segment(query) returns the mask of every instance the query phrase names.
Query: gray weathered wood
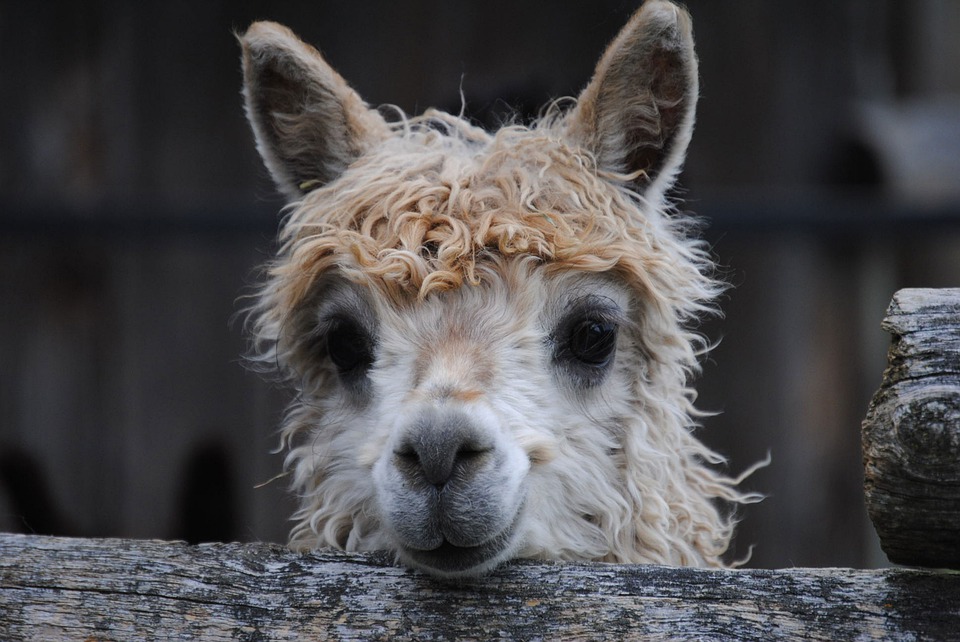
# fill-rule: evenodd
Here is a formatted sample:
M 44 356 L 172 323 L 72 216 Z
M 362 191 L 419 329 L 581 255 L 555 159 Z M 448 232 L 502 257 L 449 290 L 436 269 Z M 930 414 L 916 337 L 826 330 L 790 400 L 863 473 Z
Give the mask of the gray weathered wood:
M 214 544 L 194 546 L 176 542 L 0 535 L 0 640 L 147 640 L 466 639 L 677 639 L 944 640 L 960 631 L 960 575 L 916 570 L 791 569 L 734 571 L 605 564 L 514 563 L 479 581 L 445 583 L 394 565 L 384 556 L 321 552 L 303 555 L 270 544 Z
M 960 568 L 960 289 L 905 289 L 895 293 L 882 326 L 894 336 L 881 386 L 872 399 L 862 431 L 867 508 L 888 558 L 895 563 L 933 567 Z

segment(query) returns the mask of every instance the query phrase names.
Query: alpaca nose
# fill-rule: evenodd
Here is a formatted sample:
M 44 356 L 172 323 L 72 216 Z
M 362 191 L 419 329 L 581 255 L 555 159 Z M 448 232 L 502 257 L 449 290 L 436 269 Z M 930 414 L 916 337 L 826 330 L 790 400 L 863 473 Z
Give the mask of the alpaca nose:
M 394 451 L 396 465 L 405 477 L 413 481 L 424 481 L 438 488 L 442 488 L 453 478 L 465 481 L 470 479 L 484 464 L 493 448 L 491 440 L 483 437 L 466 416 L 458 413 L 441 414 L 433 413 L 419 419 Z

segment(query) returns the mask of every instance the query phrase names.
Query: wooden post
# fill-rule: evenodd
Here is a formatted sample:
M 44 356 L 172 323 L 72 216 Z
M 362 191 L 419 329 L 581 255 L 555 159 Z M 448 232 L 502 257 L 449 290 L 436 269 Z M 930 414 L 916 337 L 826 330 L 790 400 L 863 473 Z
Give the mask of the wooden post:
M 442 582 L 394 564 L 384 555 L 355 555 L 325 551 L 306 555 L 268 544 L 215 544 L 192 546 L 178 542 L 73 539 L 0 534 L 0 640 L 80 641 L 223 640 L 633 640 L 637 639 L 758 640 L 785 639 L 824 640 L 946 640 L 960 632 L 960 575 L 908 569 L 860 570 L 847 569 L 713 570 L 632 565 L 515 562 L 478 581 Z
M 894 336 L 881 385 L 871 401 L 862 432 L 866 504 L 883 549 L 891 561 L 899 564 L 960 569 L 960 289 L 905 289 L 895 293 L 882 326 Z

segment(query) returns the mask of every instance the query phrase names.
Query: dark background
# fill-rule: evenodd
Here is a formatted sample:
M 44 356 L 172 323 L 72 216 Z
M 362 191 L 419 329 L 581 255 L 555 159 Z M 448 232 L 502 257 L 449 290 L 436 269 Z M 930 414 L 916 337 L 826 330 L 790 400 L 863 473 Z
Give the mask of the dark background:
M 431 105 L 458 112 L 462 88 L 469 116 L 493 125 L 512 107 L 529 116 L 552 97 L 577 95 L 606 44 L 622 26 L 637 3 L 599 1 L 240 2 L 0 1 L 0 530 L 81 535 L 284 541 L 292 508 L 281 480 L 256 489 L 282 470 L 275 432 L 286 396 L 240 366 L 244 343 L 240 321 L 230 321 L 272 247 L 280 202 L 260 164 L 242 113 L 238 47 L 231 33 L 262 17 L 284 22 L 320 49 L 371 104 L 393 103 L 414 114 Z M 770 498 L 745 512 L 736 552 L 756 544 L 752 566 L 872 566 L 885 563 L 863 509 L 859 424 L 882 373 L 888 339 L 878 328 L 886 305 L 896 288 L 960 286 L 960 4 L 950 0 L 691 0 L 702 75 L 698 125 L 682 182 L 685 207 L 708 220 L 706 235 L 735 288 L 724 299 L 725 316 L 704 328 L 721 345 L 706 359 L 699 406 L 722 413 L 705 421 L 702 438 L 728 456 L 735 472 L 772 452 L 773 464 L 746 483 Z

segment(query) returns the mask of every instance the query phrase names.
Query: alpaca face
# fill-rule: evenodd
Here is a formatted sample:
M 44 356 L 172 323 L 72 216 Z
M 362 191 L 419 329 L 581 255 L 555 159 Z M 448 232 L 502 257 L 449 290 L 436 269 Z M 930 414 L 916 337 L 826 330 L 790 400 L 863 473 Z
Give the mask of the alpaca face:
M 693 393 L 688 387 L 703 340 L 686 326 L 707 310 L 720 288 L 711 278 L 709 258 L 683 218 L 673 213 L 664 196 L 679 172 L 692 129 L 697 92 L 697 67 L 688 15 L 670 2 L 648 0 L 609 47 L 584 91 L 567 112 L 558 105 L 538 123 L 487 133 L 454 116 L 437 112 L 389 123 L 362 100 L 317 52 L 280 25 L 256 22 L 243 37 L 246 108 L 263 160 L 290 203 L 280 235 L 281 246 L 250 316 L 256 361 L 274 368 L 298 392 L 281 429 L 294 489 L 302 500 L 290 542 L 299 549 L 333 545 L 347 550 L 391 550 L 409 564 L 443 576 L 479 574 L 512 557 L 718 565 L 732 535 L 733 518 L 715 503 L 753 501 L 712 466 L 723 460 L 693 437 Z
M 587 442 L 600 449 L 615 447 L 616 416 L 625 410 L 608 400 L 624 398 L 619 389 L 629 385 L 629 365 L 636 355 L 618 355 L 618 339 L 627 341 L 632 329 L 628 291 L 603 276 L 568 273 L 549 278 L 516 264 L 505 268 L 506 274 L 480 286 L 449 291 L 410 306 L 384 305 L 382 297 L 371 297 L 369 288 L 337 279 L 322 286 L 316 311 L 316 366 L 325 382 L 310 403 L 338 410 L 322 413 L 320 439 L 333 438 L 341 450 L 328 455 L 341 468 L 352 468 L 349 478 L 366 480 L 370 514 L 366 526 L 384 540 L 377 546 L 393 549 L 408 563 L 441 574 L 478 573 L 524 550 L 528 555 L 591 545 L 603 550 L 595 513 L 603 503 L 589 508 L 567 500 L 571 483 L 606 485 L 616 483 L 616 455 L 601 456 L 602 466 L 582 457 Z M 541 523 L 562 522 L 578 535 L 565 542 L 533 535 Z

